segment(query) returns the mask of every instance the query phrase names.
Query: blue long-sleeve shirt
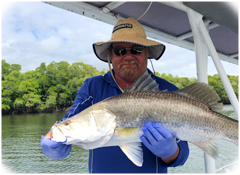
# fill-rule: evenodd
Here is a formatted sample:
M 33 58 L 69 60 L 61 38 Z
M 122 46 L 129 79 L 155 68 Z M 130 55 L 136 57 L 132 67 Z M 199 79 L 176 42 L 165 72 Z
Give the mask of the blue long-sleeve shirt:
M 183 141 L 179 141 L 178 145 L 180 149 L 180 152 L 177 158 L 172 164 L 167 164 L 161 160 L 163 159 L 157 157 L 142 143 L 143 153 L 143 166 L 139 167 L 132 163 L 122 151 L 118 146 L 98 148 L 97 149 L 89 150 L 89 173 L 167 173 L 167 167 L 173 167 L 183 165 L 187 159 L 189 154 L 189 150 L 187 142 Z M 68 118 L 80 112 L 90 106 L 105 99 L 122 93 L 118 86 L 114 81 L 109 71 L 104 75 L 98 76 L 86 79 L 82 87 L 78 90 L 76 98 L 72 107 L 68 112 L 62 119 Z M 164 90 L 173 91 L 178 90 L 178 88 L 165 80 L 158 77 L 154 76 L 150 70 L 148 71 L 156 81 L 159 85 L 159 90 Z

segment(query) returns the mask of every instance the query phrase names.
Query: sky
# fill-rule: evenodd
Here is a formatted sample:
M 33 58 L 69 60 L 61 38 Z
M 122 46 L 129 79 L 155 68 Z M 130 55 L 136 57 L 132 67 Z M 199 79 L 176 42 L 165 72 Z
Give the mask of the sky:
M 100 71 L 103 69 L 108 69 L 107 63 L 100 61 L 95 55 L 92 48 L 93 43 L 101 41 L 108 41 L 111 37 L 113 26 L 81 15 L 77 14 L 40 2 L 12 2 L 2 7 L 2 51 L 1 57 L 9 64 L 20 64 L 22 67 L 21 72 L 24 72 L 37 69 L 43 61 L 48 65 L 53 61 L 57 62 L 66 61 L 70 64 L 77 62 L 83 62 L 94 66 Z M 196 73 L 195 52 L 176 46 L 160 41 L 158 41 L 166 45 L 166 50 L 161 59 L 157 61 L 153 61 L 155 71 L 162 73 L 170 73 L 174 76 L 185 77 L 197 77 Z M 225 70 L 228 75 L 239 75 L 238 66 L 224 61 L 221 61 Z M 217 73 L 211 58 L 208 58 L 208 75 L 213 75 Z M 148 65 L 149 69 L 153 70 L 149 61 Z

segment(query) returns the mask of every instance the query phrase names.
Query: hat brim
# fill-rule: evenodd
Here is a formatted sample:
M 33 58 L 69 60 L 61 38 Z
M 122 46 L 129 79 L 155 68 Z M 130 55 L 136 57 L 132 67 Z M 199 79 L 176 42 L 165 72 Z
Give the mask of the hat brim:
M 98 42 L 93 44 L 93 49 L 95 53 L 95 54 L 101 61 L 108 62 L 107 59 L 108 49 L 112 43 L 120 42 L 129 43 L 130 43 L 143 46 L 149 48 L 149 55 L 148 59 L 154 59 L 158 60 L 163 54 L 165 50 L 165 45 L 162 44 L 148 39 L 143 39 L 145 40 L 139 41 L 139 38 L 137 42 L 133 42 L 133 39 L 129 38 L 126 38 L 121 41 L 117 40 L 112 40 L 105 42 Z

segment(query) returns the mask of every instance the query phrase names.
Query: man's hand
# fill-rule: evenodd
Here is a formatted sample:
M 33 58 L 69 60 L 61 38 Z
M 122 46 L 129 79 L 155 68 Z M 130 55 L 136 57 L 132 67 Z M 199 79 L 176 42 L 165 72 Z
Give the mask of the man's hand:
M 165 128 L 157 123 L 152 125 L 151 123 L 147 122 L 146 122 L 144 128 L 143 126 L 142 130 L 144 133 L 144 135 L 140 136 L 140 138 L 146 147 L 154 154 L 159 157 L 161 157 L 164 162 L 169 163 L 176 159 L 179 153 L 179 149 L 177 144 L 171 133 Z
M 62 143 L 64 142 L 56 142 L 51 140 L 52 136 L 51 137 L 51 133 L 49 133 L 45 136 L 41 135 L 41 144 L 43 153 L 50 158 L 55 159 L 62 159 L 68 156 L 71 150 L 72 146 L 73 145 L 67 145 Z

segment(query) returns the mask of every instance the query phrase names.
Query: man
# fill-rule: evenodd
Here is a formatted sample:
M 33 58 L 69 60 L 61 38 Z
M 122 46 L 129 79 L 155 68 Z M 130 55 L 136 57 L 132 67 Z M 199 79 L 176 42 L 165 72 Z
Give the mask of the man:
M 111 40 L 105 42 L 101 42 L 93 44 L 93 48 L 96 55 L 100 60 L 111 63 L 114 68 L 104 75 L 91 78 L 85 80 L 84 85 L 78 90 L 74 104 L 67 114 L 62 119 L 68 118 L 80 112 L 90 106 L 109 97 L 122 93 L 126 87 L 130 87 L 139 76 L 147 70 L 149 72 L 159 85 L 159 89 L 162 90 L 174 91 L 178 89 L 177 87 L 162 79 L 153 75 L 147 68 L 147 59 L 152 58 L 159 59 L 165 50 L 165 46 L 160 43 L 147 39 L 143 28 L 135 19 L 131 17 L 125 20 L 119 20 L 113 30 Z M 89 173 L 167 173 L 167 167 L 183 165 L 187 159 L 189 154 L 189 151 L 187 142 L 177 140 L 177 142 L 170 132 L 159 124 L 152 124 L 147 121 L 142 129 L 144 134 L 140 138 L 143 142 L 142 146 L 143 150 L 143 166 L 139 167 L 133 164 L 122 151 L 119 147 L 106 147 L 94 149 L 89 151 Z M 71 152 L 71 145 L 66 145 L 62 143 L 58 143 L 51 140 L 51 135 L 49 132 L 46 136 L 42 136 L 41 143 L 44 154 L 51 158 L 56 159 L 64 158 Z

